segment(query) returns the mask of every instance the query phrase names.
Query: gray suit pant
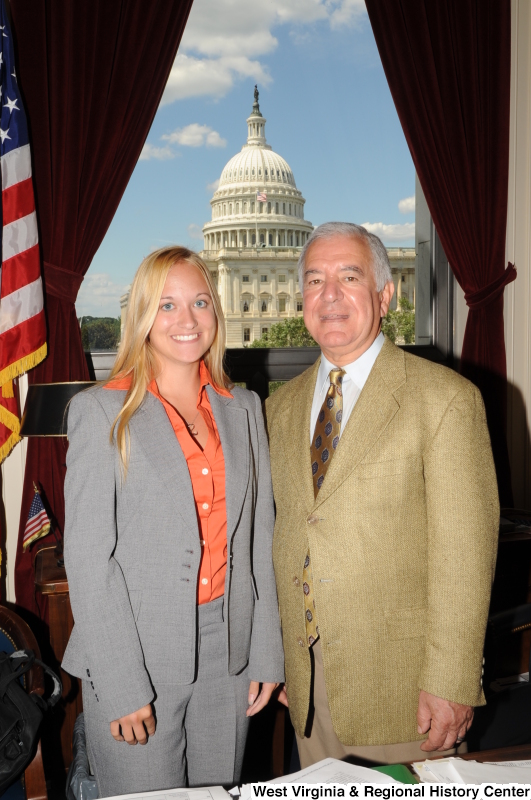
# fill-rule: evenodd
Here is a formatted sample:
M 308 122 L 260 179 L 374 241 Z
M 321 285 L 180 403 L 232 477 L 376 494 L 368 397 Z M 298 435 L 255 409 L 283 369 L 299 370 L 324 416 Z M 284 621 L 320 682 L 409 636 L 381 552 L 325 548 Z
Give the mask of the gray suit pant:
M 198 607 L 198 670 L 195 682 L 189 685 L 155 685 L 156 698 L 153 704 L 157 723 L 156 734 L 144 745 L 131 746 L 124 742 L 117 742 L 111 737 L 109 720 L 104 717 L 89 682 L 83 681 L 83 698 L 87 743 L 90 762 L 97 781 L 100 798 L 123 794 L 160 790 L 186 786 L 233 785 L 239 781 L 249 721 L 246 716 L 249 681 L 246 669 L 236 676 L 228 676 L 227 630 L 223 620 L 223 598 Z

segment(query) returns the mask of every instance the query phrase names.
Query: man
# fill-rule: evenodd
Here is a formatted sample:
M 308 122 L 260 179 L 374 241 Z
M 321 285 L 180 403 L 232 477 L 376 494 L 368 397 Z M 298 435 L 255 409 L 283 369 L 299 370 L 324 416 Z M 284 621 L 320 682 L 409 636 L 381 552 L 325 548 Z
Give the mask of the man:
M 496 551 L 499 511 L 495 474 L 482 400 L 476 387 L 452 371 L 402 351 L 382 335 L 380 328 L 395 291 L 386 250 L 380 240 L 358 225 L 328 222 L 315 230 L 301 252 L 298 280 L 303 291 L 305 325 L 322 349 L 321 357 L 313 367 L 277 391 L 266 403 L 277 517 L 274 538 L 274 559 L 286 661 L 287 697 L 303 767 L 329 756 L 355 755 L 384 764 L 442 754 L 463 742 L 473 717 L 473 706 L 484 704 L 481 682 L 483 644 Z

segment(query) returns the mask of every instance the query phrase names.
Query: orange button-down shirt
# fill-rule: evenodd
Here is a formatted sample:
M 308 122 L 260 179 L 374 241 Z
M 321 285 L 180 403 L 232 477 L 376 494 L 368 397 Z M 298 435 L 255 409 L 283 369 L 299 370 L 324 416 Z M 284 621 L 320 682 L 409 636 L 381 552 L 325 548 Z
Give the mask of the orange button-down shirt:
M 233 397 L 227 390 L 214 384 L 206 365 L 201 361 L 200 370 L 201 383 L 198 395 L 197 408 L 208 428 L 208 439 L 203 450 L 189 431 L 183 419 L 169 402 L 161 396 L 154 379 L 147 389 L 162 402 L 187 462 L 192 484 L 199 527 L 200 540 L 202 551 L 197 592 L 197 602 L 201 604 L 209 602 L 223 596 L 227 562 L 227 529 L 225 479 L 225 464 L 220 438 L 206 390 L 206 386 L 210 384 L 220 396 Z M 110 389 L 129 389 L 131 377 L 112 380 L 105 388 Z

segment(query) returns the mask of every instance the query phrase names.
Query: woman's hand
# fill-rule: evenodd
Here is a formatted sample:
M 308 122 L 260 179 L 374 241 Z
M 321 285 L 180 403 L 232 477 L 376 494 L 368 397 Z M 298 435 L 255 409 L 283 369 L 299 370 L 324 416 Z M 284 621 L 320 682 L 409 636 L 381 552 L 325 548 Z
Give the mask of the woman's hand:
M 289 706 L 287 695 L 287 689 L 286 684 L 283 684 L 283 685 L 277 697 L 277 699 L 279 702 L 287 707 Z
M 151 704 L 150 703 L 137 711 L 115 720 L 110 723 L 111 734 L 116 741 L 126 741 L 129 745 L 146 744 L 149 736 L 153 736 L 156 728 L 156 724 Z
M 249 707 L 246 713 L 248 717 L 252 716 L 259 712 L 262 708 L 266 706 L 270 699 L 272 694 L 279 685 L 278 683 L 260 683 L 256 681 L 251 681 L 249 690 L 248 701 Z

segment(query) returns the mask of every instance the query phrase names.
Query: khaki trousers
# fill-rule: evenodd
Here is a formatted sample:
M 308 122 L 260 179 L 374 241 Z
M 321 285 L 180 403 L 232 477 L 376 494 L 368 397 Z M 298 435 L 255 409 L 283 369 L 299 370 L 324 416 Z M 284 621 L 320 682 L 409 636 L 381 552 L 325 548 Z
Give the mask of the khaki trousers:
M 309 735 L 302 738 L 296 735 L 301 767 L 303 769 L 323 759 L 331 757 L 338 759 L 343 759 L 348 756 L 354 756 L 360 762 L 368 762 L 374 764 L 394 764 L 466 753 L 466 743 L 446 751 L 423 752 L 420 748 L 423 740 L 385 745 L 361 746 L 345 746 L 338 739 L 332 725 L 326 692 L 322 656 L 321 644 L 319 640 L 312 646 L 313 697 L 313 718 Z

